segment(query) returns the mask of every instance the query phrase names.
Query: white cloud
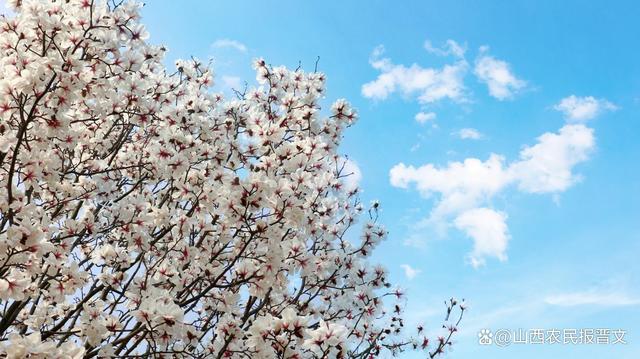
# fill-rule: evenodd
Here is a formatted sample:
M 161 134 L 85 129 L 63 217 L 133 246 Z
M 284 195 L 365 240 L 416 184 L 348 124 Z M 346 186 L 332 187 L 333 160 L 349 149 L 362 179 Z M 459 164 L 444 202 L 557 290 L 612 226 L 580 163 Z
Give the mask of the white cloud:
M 347 177 L 343 177 L 343 182 L 346 190 L 352 190 L 358 187 L 362 178 L 362 174 L 360 169 L 356 162 L 350 159 L 345 159 L 344 166 L 342 174 Z
M 388 57 L 384 57 L 385 49 L 383 45 L 379 45 L 372 51 L 369 62 L 372 67 L 379 72 L 377 78 L 362 85 L 361 90 L 363 97 L 375 100 L 384 100 L 397 93 L 407 99 L 414 99 L 425 108 L 425 105 L 430 105 L 444 100 L 448 100 L 458 103 L 470 103 L 468 90 L 465 84 L 465 78 L 470 70 L 470 66 L 465 57 L 466 45 L 461 45 L 453 40 L 449 40 L 441 47 L 434 46 L 428 39 L 424 44 L 424 48 L 431 54 L 443 57 L 449 57 L 450 62 L 442 66 L 426 67 L 416 63 L 408 64 L 396 64 Z M 488 54 L 488 47 L 481 47 L 475 61 L 474 72 L 480 81 L 487 85 L 492 96 L 500 100 L 508 99 L 527 86 L 526 82 L 515 75 L 507 62 L 495 58 Z M 415 116 L 419 122 L 423 122 L 425 111 Z
M 635 298 L 631 297 L 626 294 L 617 292 L 606 292 L 591 290 L 593 291 L 578 292 L 557 294 L 546 297 L 544 301 L 548 304 L 558 306 L 573 306 L 586 305 L 609 306 L 621 306 L 640 305 L 640 298 Z
M 7 16 L 12 15 L 12 12 L 8 5 L 4 0 L 0 0 L 0 14 L 7 15 Z
M 468 69 L 468 64 L 462 59 L 452 64 L 448 64 L 440 68 L 424 68 L 415 63 L 409 66 L 393 64 L 389 58 L 381 58 L 384 52 L 384 47 L 380 45 L 374 50 L 370 59 L 371 66 L 380 72 L 377 79 L 363 85 L 361 90 L 364 97 L 379 100 L 383 100 L 392 94 L 398 92 L 408 97 L 415 96 L 420 104 L 429 104 L 445 99 L 456 101 L 465 101 L 465 88 L 463 82 L 464 76 Z
M 410 280 L 414 279 L 417 275 L 421 273 L 421 270 L 417 269 L 414 268 L 407 264 L 402 264 L 401 267 L 404 271 L 406 277 Z
M 390 181 L 393 186 L 401 188 L 415 187 L 423 197 L 428 198 L 438 194 L 435 206 L 425 223 L 432 225 L 447 225 L 453 219 L 453 225 L 474 239 L 475 247 L 471 255 L 474 264 L 481 265 L 484 257 L 491 256 L 501 259 L 505 258 L 504 251 L 509 237 L 505 222 L 506 216 L 487 207 L 494 196 L 513 186 L 526 193 L 549 193 L 556 194 L 565 190 L 578 181 L 580 177 L 573 173 L 573 168 L 579 163 L 586 161 L 595 145 L 593 131 L 583 125 L 564 125 L 557 133 L 546 133 L 539 137 L 537 144 L 522 148 L 519 160 L 507 163 L 503 156 L 492 154 L 484 161 L 474 158 L 468 158 L 461 162 L 451 162 L 447 166 L 439 168 L 431 164 L 416 167 L 399 163 L 390 170 Z M 484 224 L 476 218 L 487 218 L 487 223 Z
M 432 213 L 433 217 L 443 217 L 476 207 L 485 199 L 491 197 L 504 188 L 507 183 L 506 170 L 504 166 L 504 158 L 493 153 L 486 162 L 471 157 L 461 162 L 450 163 L 444 168 L 438 168 L 431 164 L 427 164 L 419 167 L 409 166 L 401 163 L 393 167 L 390 172 L 390 180 L 393 187 L 408 188 L 412 183 L 424 198 L 428 198 L 434 194 L 440 194 L 440 199 Z
M 415 115 L 415 119 L 418 123 L 423 124 L 429 121 L 433 121 L 438 116 L 433 112 L 420 112 Z
M 232 48 L 238 51 L 245 53 L 249 50 L 248 49 L 246 45 L 238 41 L 229 39 L 219 39 L 215 41 L 214 41 L 211 46 L 215 48 Z
M 438 48 L 432 45 L 432 43 L 428 40 L 425 41 L 424 46 L 426 50 L 430 53 L 440 56 L 447 56 L 451 55 L 459 58 L 463 58 L 466 51 L 466 46 L 458 44 L 456 41 L 449 39 L 443 48 Z
M 506 253 L 507 245 L 510 237 L 506 223 L 507 215 L 503 213 L 487 208 L 475 208 L 464 212 L 455 219 L 454 224 L 457 229 L 464 231 L 466 235 L 472 239 L 474 243 L 473 249 L 469 256 L 471 264 L 475 268 L 485 264 L 485 257 L 490 256 L 497 257 L 501 262 L 507 259 Z
M 241 90 L 242 85 L 242 81 L 240 77 L 234 76 L 223 75 L 221 79 L 222 79 L 223 87 L 224 85 L 225 89 L 230 89 Z
M 533 146 L 524 148 L 520 153 L 520 160 L 512 164 L 509 169 L 509 176 L 517 182 L 520 189 L 526 192 L 537 193 L 563 192 L 581 178 L 572 173 L 572 168 L 577 164 L 587 160 L 595 144 L 593 130 L 583 125 L 577 124 L 563 126 L 558 133 L 546 133 L 538 138 L 538 143 Z
M 584 122 L 592 119 L 606 111 L 613 111 L 618 108 L 612 103 L 604 99 L 597 99 L 591 96 L 585 97 L 579 97 L 572 95 L 561 100 L 558 104 L 554 106 L 554 109 L 563 113 L 565 118 L 566 119 L 571 122 Z
M 463 128 L 453 134 L 455 135 L 461 139 L 467 139 L 478 140 L 482 138 L 483 136 L 479 131 L 473 128 Z
M 476 60 L 474 72 L 480 81 L 485 83 L 488 87 L 490 95 L 500 100 L 505 100 L 513 97 L 518 92 L 526 86 L 526 82 L 516 77 L 512 72 L 508 63 L 497 59 L 487 54 L 488 47 L 480 47 L 480 54 Z

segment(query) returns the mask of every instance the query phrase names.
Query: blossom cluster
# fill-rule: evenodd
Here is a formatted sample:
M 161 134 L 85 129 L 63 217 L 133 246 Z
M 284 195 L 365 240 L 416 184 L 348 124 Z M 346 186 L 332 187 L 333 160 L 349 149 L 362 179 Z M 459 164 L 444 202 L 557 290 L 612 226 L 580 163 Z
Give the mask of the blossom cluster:
M 262 58 L 255 61 L 258 85 L 230 100 L 212 91 L 213 70 L 196 59 L 178 61 L 172 72 L 162 64 L 165 48 L 146 43 L 148 35 L 139 18 L 140 6 L 135 2 L 14 0 L 10 4 L 16 14 L 0 18 L 0 307 L 0 355 L 11 358 L 40 357 L 73 358 L 143 356 L 147 357 L 282 358 L 366 358 L 399 351 L 417 342 L 401 338 L 401 310 L 388 310 L 386 297 L 403 297 L 391 288 L 386 270 L 368 263 L 369 254 L 387 234 L 358 199 L 358 189 L 346 187 L 345 158 L 337 153 L 344 129 L 354 123 L 358 115 L 345 100 L 337 100 L 326 114 L 320 109 L 326 83 L 324 74 L 269 66 Z M 364 223 L 360 237 L 349 235 L 362 218 Z

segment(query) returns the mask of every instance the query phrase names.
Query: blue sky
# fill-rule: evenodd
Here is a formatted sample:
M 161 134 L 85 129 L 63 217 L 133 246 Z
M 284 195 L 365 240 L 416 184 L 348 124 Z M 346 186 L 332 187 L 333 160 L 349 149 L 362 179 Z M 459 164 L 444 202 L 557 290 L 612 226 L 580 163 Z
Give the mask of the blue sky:
M 254 79 L 249 61 L 261 55 L 271 64 L 311 69 L 320 55 L 319 69 L 328 75 L 328 101 L 345 97 L 360 111 L 360 121 L 347 132 L 342 149 L 360 168 L 364 200 L 380 199 L 383 207 L 382 219 L 391 233 L 374 257 L 390 269 L 393 279 L 409 292 L 407 320 L 437 327 L 443 311 L 442 301 L 449 296 L 466 297 L 470 306 L 450 358 L 602 358 L 637 358 L 640 354 L 640 235 L 640 171 L 636 162 L 639 157 L 640 53 L 638 49 L 640 5 L 631 1 L 506 1 L 320 2 L 204 2 L 148 2 L 143 13 L 153 42 L 165 43 L 170 50 L 170 59 L 192 56 L 213 58 L 221 91 Z M 498 329 L 612 328 L 626 330 L 627 345 L 512 345 L 506 348 L 478 346 L 477 333 L 481 328 Z M 392 182 L 391 169 L 396 167 L 396 180 Z M 402 358 L 419 358 L 417 354 L 405 354 Z
M 391 234 L 374 256 L 390 270 L 393 280 L 408 291 L 407 321 L 437 328 L 444 311 L 443 301 L 450 296 L 466 298 L 470 305 L 450 358 L 636 358 L 640 356 L 640 171 L 639 166 L 640 52 L 638 48 L 640 4 L 633 1 L 548 1 L 408 1 L 400 3 L 378 1 L 272 2 L 148 1 L 142 13 L 153 43 L 163 43 L 170 49 L 168 62 L 193 55 L 203 59 L 213 57 L 219 90 L 229 92 L 230 87 L 255 82 L 250 60 L 260 56 L 272 64 L 311 69 L 320 55 L 319 67 L 328 77 L 327 102 L 346 97 L 359 111 L 360 121 L 347 132 L 341 149 L 359 167 L 364 200 L 381 200 L 383 220 Z M 514 345 L 504 348 L 478 345 L 477 333 L 481 329 L 523 329 L 605 328 L 626 330 L 626 345 Z M 422 357 L 408 353 L 401 358 Z

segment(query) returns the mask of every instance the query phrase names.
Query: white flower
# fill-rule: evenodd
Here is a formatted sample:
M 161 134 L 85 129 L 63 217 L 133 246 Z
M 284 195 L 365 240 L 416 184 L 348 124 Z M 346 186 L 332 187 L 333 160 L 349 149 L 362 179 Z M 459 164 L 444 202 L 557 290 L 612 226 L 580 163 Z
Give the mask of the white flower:
M 356 189 L 347 189 L 338 175 L 345 158 L 337 153 L 345 128 L 357 120 L 357 113 L 346 100 L 337 100 L 329 110 L 323 109 L 326 75 L 270 66 L 263 58 L 253 61 L 259 85 L 230 100 L 211 91 L 213 71 L 198 59 L 178 60 L 175 69 L 164 67 L 164 48 L 146 44 L 148 34 L 140 20 L 140 5 L 132 0 L 115 4 L 86 0 L 63 1 L 13 0 L 14 13 L 0 19 L 0 217 L 4 220 L 0 238 L 0 298 L 7 306 L 6 326 L 0 329 L 0 358 L 77 358 L 87 356 L 163 356 L 228 357 L 241 352 L 256 358 L 272 358 L 284 354 L 296 358 L 319 356 L 338 357 L 362 338 L 375 338 L 394 321 L 384 314 L 382 297 L 390 295 L 385 272 L 367 263 L 371 252 L 384 236 L 384 228 L 372 223 L 364 225 L 360 242 L 351 233 L 364 211 Z M 392 343 L 391 334 L 381 344 Z

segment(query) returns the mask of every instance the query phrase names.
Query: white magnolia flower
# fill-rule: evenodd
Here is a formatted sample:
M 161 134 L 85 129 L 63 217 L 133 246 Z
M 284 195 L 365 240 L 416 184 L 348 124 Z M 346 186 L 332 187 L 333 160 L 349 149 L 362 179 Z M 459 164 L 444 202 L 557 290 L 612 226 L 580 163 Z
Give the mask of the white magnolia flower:
M 342 169 L 346 160 L 337 152 L 345 129 L 357 120 L 357 112 L 343 98 L 324 110 L 325 74 L 270 66 L 264 58 L 253 61 L 259 85 L 229 99 L 212 91 L 213 71 L 198 59 L 178 60 L 174 69 L 164 67 L 164 47 L 147 44 L 148 34 L 140 20 L 140 4 L 133 1 L 47 0 L 10 1 L 13 13 L 0 18 L 0 300 L 4 309 L 0 358 L 63 358 L 136 356 L 295 358 L 363 356 L 366 347 L 381 348 L 383 356 L 410 346 L 399 332 L 400 309 L 388 308 L 382 299 L 392 295 L 385 271 L 369 263 L 370 254 L 387 234 L 372 212 L 364 211 L 356 186 L 345 186 Z M 360 236 L 351 234 L 364 212 L 366 218 Z

